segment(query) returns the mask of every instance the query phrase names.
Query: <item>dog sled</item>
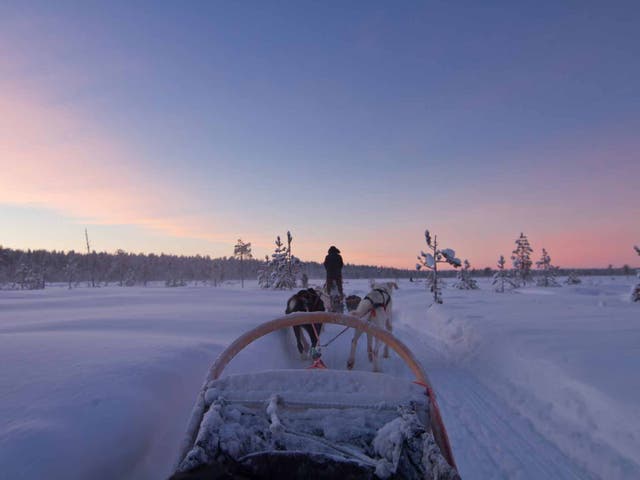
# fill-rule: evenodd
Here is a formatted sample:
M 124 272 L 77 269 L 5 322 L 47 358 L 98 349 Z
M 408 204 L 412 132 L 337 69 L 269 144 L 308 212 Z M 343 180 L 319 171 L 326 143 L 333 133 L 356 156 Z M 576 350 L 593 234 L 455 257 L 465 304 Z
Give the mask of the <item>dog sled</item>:
M 239 337 L 222 352 L 212 366 L 195 403 L 172 479 L 295 479 L 302 478 L 325 479 L 459 479 L 453 455 L 432 387 L 427 376 L 408 348 L 390 333 L 351 316 L 334 313 L 315 312 L 291 314 L 265 323 Z M 415 377 L 414 381 L 381 373 L 313 368 L 294 370 L 278 370 L 222 376 L 225 367 L 242 350 L 254 341 L 273 331 L 310 323 L 336 324 L 361 330 L 383 341 L 403 360 Z

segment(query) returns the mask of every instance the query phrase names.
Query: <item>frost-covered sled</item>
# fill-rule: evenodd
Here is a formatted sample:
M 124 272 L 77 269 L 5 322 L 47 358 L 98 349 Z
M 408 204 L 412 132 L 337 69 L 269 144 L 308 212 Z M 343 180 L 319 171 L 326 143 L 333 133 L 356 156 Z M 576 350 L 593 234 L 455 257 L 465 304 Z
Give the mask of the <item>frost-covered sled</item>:
M 239 337 L 215 360 L 194 407 L 173 479 L 221 479 L 230 478 L 327 479 L 331 478 L 352 479 L 398 478 L 409 479 L 459 479 L 448 439 L 430 383 L 422 368 L 405 345 L 389 333 L 350 316 L 331 313 L 302 313 L 289 315 L 263 324 Z M 260 337 L 277 330 L 311 322 L 316 323 L 332 323 L 364 330 L 389 345 L 407 364 L 415 376 L 415 381 L 379 373 L 320 369 L 278 370 L 220 377 L 225 366 L 245 347 Z

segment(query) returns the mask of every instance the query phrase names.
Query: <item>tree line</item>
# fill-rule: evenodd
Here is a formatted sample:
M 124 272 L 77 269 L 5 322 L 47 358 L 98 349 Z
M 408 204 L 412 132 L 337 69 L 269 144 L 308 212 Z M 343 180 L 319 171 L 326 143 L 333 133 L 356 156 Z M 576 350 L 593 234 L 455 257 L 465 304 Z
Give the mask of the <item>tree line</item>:
M 161 254 L 133 254 L 120 249 L 114 253 L 102 252 L 81 253 L 75 251 L 23 250 L 0 247 L 0 287 L 19 289 L 40 289 L 51 283 L 65 283 L 71 288 L 83 285 L 96 287 L 112 285 L 127 286 L 141 285 L 145 286 L 151 282 L 162 282 L 169 287 L 176 287 L 199 282 L 216 286 L 226 281 L 257 278 L 260 271 L 264 270 L 266 262 L 258 259 L 232 256 L 215 258 L 199 255 L 192 256 Z M 406 278 L 424 276 L 411 270 L 367 265 L 346 264 L 343 270 L 344 278 Z M 324 266 L 317 262 L 301 262 L 299 266 L 301 272 L 312 278 L 325 278 Z
M 164 254 L 135 254 L 119 250 L 114 253 L 100 252 L 82 253 L 73 251 L 25 250 L 5 248 L 0 247 L 0 288 L 31 289 L 44 288 L 47 283 L 64 283 L 72 287 L 83 285 L 96 286 L 118 285 L 123 286 L 146 285 L 150 282 L 164 282 L 166 286 L 175 287 L 200 282 L 215 286 L 227 281 L 258 278 L 259 273 L 265 269 L 265 260 L 250 258 L 223 257 L 213 258 L 209 256 L 183 256 Z M 390 278 L 423 279 L 431 272 L 369 265 L 348 264 L 343 267 L 343 277 L 353 279 Z M 630 275 L 633 269 L 625 265 L 616 269 L 611 265 L 605 268 L 571 269 L 558 269 L 558 275 L 568 275 L 571 271 L 583 275 Z M 322 263 L 310 261 L 300 261 L 300 273 L 312 279 L 322 279 L 326 275 Z M 471 275 L 490 277 L 497 271 L 488 267 L 480 270 L 471 269 Z M 438 274 L 444 278 L 457 276 L 457 271 L 445 270 Z

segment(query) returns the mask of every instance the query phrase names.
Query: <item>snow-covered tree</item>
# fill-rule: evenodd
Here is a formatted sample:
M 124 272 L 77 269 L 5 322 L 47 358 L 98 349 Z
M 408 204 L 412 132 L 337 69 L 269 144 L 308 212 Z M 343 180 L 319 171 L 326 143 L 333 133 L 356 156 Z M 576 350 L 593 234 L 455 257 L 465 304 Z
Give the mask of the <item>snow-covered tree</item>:
M 279 235 L 275 241 L 276 247 L 272 255 L 271 264 L 272 268 L 271 272 L 272 288 L 279 289 L 289 288 L 287 284 L 288 282 L 288 256 L 287 249 L 284 245 Z
M 533 251 L 526 236 L 522 232 L 519 238 L 515 241 L 516 245 L 516 249 L 512 253 L 511 259 L 513 263 L 513 277 L 519 286 L 524 286 L 530 280 L 532 263 L 530 255 Z
M 295 287 L 295 283 L 300 273 L 301 269 L 301 263 L 300 259 L 296 257 L 292 254 L 292 250 L 291 246 L 293 238 L 290 232 L 291 231 L 287 231 L 287 244 L 288 264 L 289 274 L 293 279 L 293 287 Z
M 21 290 L 24 289 L 33 290 L 45 288 L 44 279 L 44 264 L 38 271 L 38 267 L 34 267 L 33 255 L 30 250 L 27 254 L 23 254 L 20 259 L 17 267 L 15 271 L 14 281 L 14 285 L 19 286 Z
M 509 289 L 517 287 L 517 285 L 513 280 L 509 271 L 505 269 L 505 260 L 503 255 L 501 255 L 497 263 L 497 270 L 493 277 L 492 284 L 496 292 L 503 293 L 505 292 L 505 287 L 506 285 Z
M 433 294 L 434 302 L 441 304 L 443 303 L 441 289 L 438 277 L 438 263 L 447 263 L 456 268 L 461 266 L 461 261 L 455 255 L 455 251 L 451 249 L 441 249 L 438 247 L 437 236 L 431 237 L 429 230 L 425 230 L 425 238 L 429 251 L 428 253 L 423 251 L 417 258 L 420 263 L 416 263 L 416 269 L 420 271 L 423 267 L 427 269 L 431 272 L 430 285 L 430 290 Z
M 258 277 L 257 275 L 258 286 L 261 288 L 271 288 L 271 263 L 268 255 L 265 255 L 265 262 L 263 267 L 258 270 Z
M 241 283 L 242 289 L 244 286 L 244 259 L 252 259 L 251 247 L 251 243 L 245 243 L 239 238 L 237 243 L 234 247 L 234 257 L 240 260 L 240 265 Z
M 541 259 L 535 263 L 540 274 L 538 275 L 536 282 L 537 286 L 544 287 L 559 287 L 560 285 L 556 279 L 556 274 L 559 268 L 559 267 L 551 265 L 551 258 L 543 247 Z
M 479 288 L 476 280 L 473 279 L 471 275 L 470 264 L 466 258 L 463 263 L 463 267 L 457 272 L 456 282 L 453 284 L 454 288 L 465 290 L 472 289 L 477 289 Z
M 292 254 L 291 245 L 293 237 L 287 231 L 287 243 L 286 247 L 278 235 L 275 242 L 275 249 L 270 260 L 268 258 L 264 269 L 258 273 L 258 283 L 262 288 L 285 289 L 293 289 L 296 285 L 296 279 L 301 267 L 301 263 L 299 259 Z
M 580 279 L 575 271 L 570 271 L 565 282 L 568 285 L 576 285 L 581 283 L 581 279 Z

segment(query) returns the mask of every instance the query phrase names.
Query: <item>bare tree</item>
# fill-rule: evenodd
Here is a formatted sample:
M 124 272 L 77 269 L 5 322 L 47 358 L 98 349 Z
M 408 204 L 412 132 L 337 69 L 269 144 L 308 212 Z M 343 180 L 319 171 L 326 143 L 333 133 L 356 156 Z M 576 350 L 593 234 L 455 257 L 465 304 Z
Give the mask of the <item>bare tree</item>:
M 87 230 L 85 227 L 85 235 L 87 251 L 87 258 L 89 274 L 89 286 L 94 287 L 96 286 L 95 279 L 95 251 L 93 256 L 90 247 L 89 239 Z

